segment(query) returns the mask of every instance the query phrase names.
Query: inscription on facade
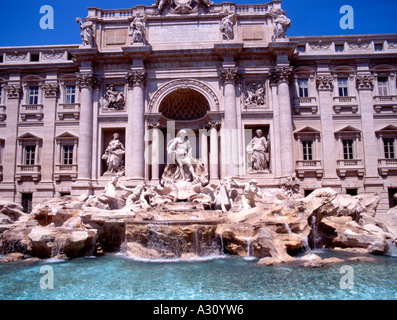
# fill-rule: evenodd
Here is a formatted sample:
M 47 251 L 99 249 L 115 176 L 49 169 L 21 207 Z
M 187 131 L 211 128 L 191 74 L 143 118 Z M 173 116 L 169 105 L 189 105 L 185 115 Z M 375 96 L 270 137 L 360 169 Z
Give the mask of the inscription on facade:
M 180 42 L 208 42 L 219 41 L 220 37 L 219 27 L 218 24 L 211 24 L 207 23 L 209 24 L 171 25 L 164 26 L 160 25 L 156 26 L 151 26 L 149 33 L 149 43 Z

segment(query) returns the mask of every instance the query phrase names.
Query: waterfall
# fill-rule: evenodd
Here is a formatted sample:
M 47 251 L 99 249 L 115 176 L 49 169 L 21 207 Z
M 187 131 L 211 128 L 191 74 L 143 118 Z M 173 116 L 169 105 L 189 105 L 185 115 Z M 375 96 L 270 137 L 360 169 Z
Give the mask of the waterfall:
M 393 257 L 397 257 L 397 247 L 392 241 L 388 240 L 386 240 L 389 247 L 387 254 L 388 255 Z
M 220 254 L 223 255 L 224 253 L 224 246 L 223 239 L 223 235 L 224 234 L 220 233 L 219 234 L 221 245 L 221 250 Z
M 312 232 L 313 240 L 313 250 L 315 250 L 317 249 L 319 244 L 321 240 L 320 236 L 319 238 L 316 222 L 316 216 L 313 215 L 311 221 Z
M 60 239 L 55 239 L 54 243 L 53 241 L 53 245 L 51 248 L 51 258 L 53 258 L 61 254 L 63 254 L 65 253 L 66 241 L 67 241 L 66 237 L 64 237 Z

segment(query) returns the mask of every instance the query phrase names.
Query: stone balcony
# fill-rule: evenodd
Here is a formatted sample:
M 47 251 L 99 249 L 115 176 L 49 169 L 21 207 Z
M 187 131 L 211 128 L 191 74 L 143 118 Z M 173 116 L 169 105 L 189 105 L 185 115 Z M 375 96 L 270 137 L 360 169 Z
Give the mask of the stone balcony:
M 41 165 L 17 165 L 15 176 L 16 181 L 20 181 L 24 179 L 25 178 L 30 179 L 34 181 L 39 181 L 41 178 Z
M 333 107 L 334 111 L 336 114 L 345 113 L 352 113 L 354 114 L 358 112 L 358 105 L 357 98 L 354 96 L 348 96 L 346 97 L 334 97 L 333 100 Z
M 80 105 L 79 103 L 75 103 L 73 104 L 59 104 L 57 114 L 58 112 L 58 118 L 61 120 L 70 119 L 79 120 L 80 114 Z
M 380 175 L 382 176 L 386 176 L 390 173 L 388 172 L 392 172 L 396 173 L 397 171 L 397 158 L 393 158 L 395 159 L 379 159 L 378 162 L 378 170 Z
M 390 112 L 397 113 L 397 96 L 375 96 L 374 95 L 373 100 L 374 109 L 376 113 L 386 112 Z
M 0 122 L 1 122 L 5 121 L 6 117 L 6 106 L 4 105 L 0 105 Z
M 57 181 L 61 181 L 63 179 L 61 178 L 69 179 L 73 181 L 77 180 L 78 172 L 78 165 L 76 164 L 68 165 L 60 164 L 56 164 L 55 167 L 54 175 L 54 179 Z
M 337 173 L 339 177 L 345 177 L 348 173 L 362 177 L 364 176 L 365 171 L 362 159 L 351 159 L 347 160 L 343 159 L 344 160 L 337 160 Z
M 298 97 L 294 99 L 294 109 L 296 114 L 306 113 L 317 114 L 318 110 L 318 105 L 315 97 Z
M 43 119 L 44 115 L 44 108 L 42 104 L 36 104 L 34 105 L 21 105 L 21 107 L 20 116 L 22 121 L 25 121 L 30 118 L 34 118 L 40 121 Z
M 318 160 L 299 160 L 297 161 L 296 162 L 296 173 L 299 178 L 303 178 L 308 175 L 314 175 L 318 178 L 321 178 L 323 175 L 323 168 L 322 161 Z

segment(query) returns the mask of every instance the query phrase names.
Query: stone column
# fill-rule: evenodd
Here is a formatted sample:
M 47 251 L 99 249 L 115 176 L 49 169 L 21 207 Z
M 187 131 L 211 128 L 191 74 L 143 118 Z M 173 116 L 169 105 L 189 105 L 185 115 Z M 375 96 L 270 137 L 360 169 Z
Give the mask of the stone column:
M 219 156 L 218 129 L 221 123 L 217 122 L 211 122 L 210 125 L 210 151 L 209 170 L 210 180 L 219 180 Z
M 277 84 L 279 116 L 279 127 L 280 131 L 279 133 L 281 145 L 280 144 L 281 154 L 281 172 L 283 176 L 290 176 L 294 171 L 295 164 L 294 163 L 293 136 L 293 129 L 289 83 L 292 73 L 292 67 L 277 67 L 273 74 L 273 81 Z
M 233 176 L 238 174 L 238 128 L 237 117 L 236 94 L 236 83 L 238 76 L 238 68 L 232 67 L 221 69 L 222 77 L 224 84 L 224 122 L 225 126 L 224 131 L 225 136 L 223 140 L 225 144 L 222 147 L 222 152 L 224 152 L 226 163 L 222 163 L 227 167 L 225 171 L 227 176 Z
M 199 130 L 200 138 L 200 155 L 201 161 L 204 165 L 207 170 L 209 170 L 208 163 L 208 132 L 206 128 Z
M 43 89 L 45 99 L 44 108 L 45 113 L 44 120 L 45 133 L 43 137 L 43 146 L 41 154 L 41 183 L 49 183 L 52 185 L 47 187 L 52 187 L 54 166 L 54 148 L 55 126 L 56 105 L 59 91 L 59 87 L 58 83 L 54 82 L 52 83 L 47 83 L 42 86 L 42 91 Z
M 374 78 L 371 74 L 364 74 L 362 75 L 357 75 L 356 79 L 361 111 L 362 131 L 363 146 L 364 146 L 363 154 L 365 167 L 365 175 L 366 181 L 369 179 L 379 180 L 378 167 L 378 161 L 379 155 L 376 151 L 377 140 L 375 132 L 373 113 L 374 114 L 372 93 Z
M 151 136 L 152 140 L 151 149 L 151 163 L 152 167 L 151 174 L 151 181 L 157 183 L 160 179 L 160 164 L 162 164 L 162 157 L 164 156 L 163 143 L 164 141 L 162 133 L 160 130 L 160 123 L 151 123 L 148 125 L 148 129 L 151 130 Z
M 320 108 L 322 140 L 323 156 L 323 187 L 328 186 L 330 187 L 340 185 L 336 170 L 337 158 L 339 155 L 335 146 L 335 136 L 333 124 L 333 99 L 332 101 L 333 84 L 334 78 L 329 74 L 321 74 L 317 76 L 317 88 L 319 96 L 319 104 Z
M 90 181 L 91 179 L 92 144 L 93 134 L 93 87 L 95 83 L 95 79 L 93 73 L 78 73 L 78 85 L 81 91 L 80 123 L 79 128 L 79 137 L 78 160 L 78 177 L 77 182 L 82 181 Z
M 4 200 L 15 201 L 15 177 L 17 154 L 19 148 L 17 148 L 17 127 L 19 111 L 19 105 L 22 92 L 22 88 L 19 82 L 11 83 L 5 86 L 6 100 L 5 102 L 6 106 L 6 127 L 4 141 L 5 139 L 3 163 L 3 180 L 0 186 L 1 191 L 2 189 L 2 197 Z M 17 81 L 19 76 L 12 80 Z
M 127 76 L 128 88 L 128 104 L 127 108 L 128 116 L 128 122 L 126 132 L 126 153 L 125 158 L 126 176 L 131 180 L 135 180 L 140 181 L 144 180 L 145 174 L 145 165 L 144 158 L 145 144 L 144 140 L 145 128 L 145 122 L 144 118 L 145 106 L 144 90 L 146 77 L 144 70 L 130 72 Z

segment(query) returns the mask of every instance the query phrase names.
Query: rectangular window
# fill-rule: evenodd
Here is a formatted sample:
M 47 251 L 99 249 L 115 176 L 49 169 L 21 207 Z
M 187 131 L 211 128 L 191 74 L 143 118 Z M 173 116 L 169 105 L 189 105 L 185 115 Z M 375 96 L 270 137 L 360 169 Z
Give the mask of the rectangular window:
M 39 91 L 39 87 L 37 86 L 32 86 L 30 87 L 29 88 L 29 104 L 32 105 L 37 105 L 38 103 Z
M 307 97 L 309 96 L 308 87 L 308 79 L 298 79 L 299 95 L 299 97 Z
M 353 150 L 353 140 L 342 140 L 343 146 L 343 154 L 344 160 L 350 160 L 354 159 Z
M 62 149 L 62 164 L 67 165 L 72 165 L 73 163 L 73 152 L 74 146 L 72 145 L 64 145 Z
M 384 146 L 384 150 L 385 158 L 388 159 L 393 159 L 395 158 L 394 143 L 394 139 L 392 138 L 384 138 L 383 140 Z
M 24 164 L 27 165 L 34 165 L 35 163 L 35 152 L 36 146 L 30 145 L 26 146 L 25 147 L 24 160 Z
M 375 51 L 383 51 L 383 43 L 376 43 L 375 46 Z
M 378 85 L 379 95 L 382 96 L 387 96 L 388 94 L 388 77 L 378 77 Z
M 335 52 L 344 52 L 344 45 L 342 44 L 335 44 Z
M 338 81 L 339 96 L 342 97 L 347 97 L 348 95 L 348 79 L 346 78 L 339 78 Z
M 297 49 L 297 52 L 301 53 L 305 53 L 306 49 L 307 48 L 303 45 L 298 45 L 296 51 Z
M 313 141 L 302 141 L 303 151 L 303 160 L 313 160 Z
M 66 88 L 66 103 L 69 104 L 73 104 L 75 103 L 76 93 L 76 86 L 72 85 L 67 85 Z

